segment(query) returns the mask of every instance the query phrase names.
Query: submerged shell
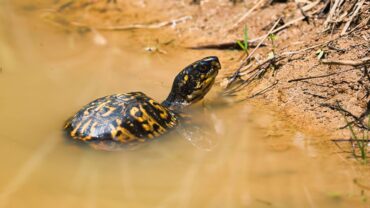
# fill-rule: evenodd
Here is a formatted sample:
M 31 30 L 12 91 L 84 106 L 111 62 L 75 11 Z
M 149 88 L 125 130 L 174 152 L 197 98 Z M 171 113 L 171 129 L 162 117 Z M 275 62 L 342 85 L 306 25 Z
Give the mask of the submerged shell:
M 179 122 L 174 112 L 163 106 L 141 92 L 132 92 L 134 93 L 118 94 L 112 95 L 100 98 L 93 101 L 85 106 L 66 122 L 65 128 L 70 136 L 77 140 L 88 142 L 106 144 L 115 144 L 119 143 L 123 144 L 136 141 L 143 141 L 160 136 L 172 128 Z

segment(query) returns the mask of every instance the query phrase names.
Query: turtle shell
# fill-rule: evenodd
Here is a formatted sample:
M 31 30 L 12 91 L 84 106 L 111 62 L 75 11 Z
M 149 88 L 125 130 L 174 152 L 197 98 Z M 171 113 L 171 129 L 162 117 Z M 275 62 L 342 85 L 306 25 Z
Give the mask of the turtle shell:
M 99 98 L 86 105 L 65 123 L 65 128 L 68 134 L 76 140 L 98 144 L 124 144 L 138 141 L 142 142 L 160 136 L 177 125 L 178 119 L 176 114 L 169 109 L 155 101 L 151 98 L 141 92 L 134 92 L 123 94 L 116 94 Z M 99 149 L 107 149 L 105 146 Z

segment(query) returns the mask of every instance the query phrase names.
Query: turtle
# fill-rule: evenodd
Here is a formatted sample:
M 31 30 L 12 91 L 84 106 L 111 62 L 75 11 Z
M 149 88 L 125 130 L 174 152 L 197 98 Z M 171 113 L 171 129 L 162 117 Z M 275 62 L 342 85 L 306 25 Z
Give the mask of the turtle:
M 128 144 L 143 142 L 157 138 L 177 127 L 184 119 L 183 113 L 185 108 L 201 100 L 209 91 L 213 85 L 217 75 L 221 67 L 218 57 L 214 56 L 210 56 L 201 59 L 189 65 L 177 74 L 173 82 L 171 91 L 165 100 L 160 103 L 156 101 L 142 92 L 132 92 L 120 94 L 114 94 L 99 98 L 89 103 L 80 109 L 76 114 L 66 121 L 64 129 L 68 136 L 74 141 L 86 143 L 96 149 L 101 150 L 114 151 Z

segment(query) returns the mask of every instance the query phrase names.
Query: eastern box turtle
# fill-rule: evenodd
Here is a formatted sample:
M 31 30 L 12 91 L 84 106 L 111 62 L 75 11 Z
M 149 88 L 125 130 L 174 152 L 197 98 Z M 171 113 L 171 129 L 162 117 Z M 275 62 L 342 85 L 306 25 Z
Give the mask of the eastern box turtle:
M 133 92 L 122 94 L 116 94 L 103 97 L 95 100 L 85 106 L 66 122 L 65 127 L 67 134 L 75 140 L 87 143 L 96 149 L 105 150 L 114 150 L 123 145 L 138 142 L 142 142 L 162 135 L 177 126 L 181 119 L 181 113 L 183 108 L 202 99 L 211 88 L 221 66 L 217 57 L 211 56 L 202 59 L 191 64 L 184 69 L 175 77 L 171 91 L 168 96 L 161 104 L 141 92 Z

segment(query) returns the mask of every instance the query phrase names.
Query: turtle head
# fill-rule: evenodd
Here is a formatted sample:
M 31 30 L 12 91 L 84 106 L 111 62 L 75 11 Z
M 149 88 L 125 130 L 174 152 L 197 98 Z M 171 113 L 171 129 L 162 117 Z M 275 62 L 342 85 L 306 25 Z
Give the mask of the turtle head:
M 162 104 L 168 107 L 183 107 L 195 103 L 203 98 L 208 92 L 214 83 L 219 70 L 220 70 L 221 66 L 220 62 L 216 56 L 209 56 L 211 57 L 206 57 L 191 64 L 182 70 L 175 78 L 173 84 L 172 89 L 168 97 Z

